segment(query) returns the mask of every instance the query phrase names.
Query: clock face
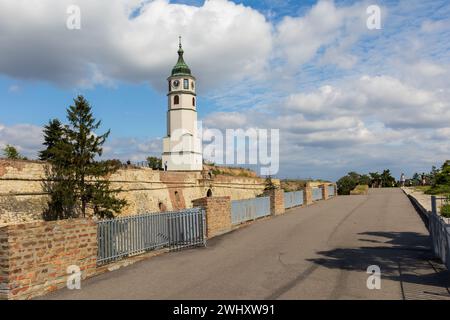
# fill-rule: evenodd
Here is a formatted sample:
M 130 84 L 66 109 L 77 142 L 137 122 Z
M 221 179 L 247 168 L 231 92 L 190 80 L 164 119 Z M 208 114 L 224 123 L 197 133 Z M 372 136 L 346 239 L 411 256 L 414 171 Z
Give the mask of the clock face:
M 175 88 L 179 86 L 180 84 L 179 80 L 175 80 L 174 82 L 173 80 L 173 85 Z

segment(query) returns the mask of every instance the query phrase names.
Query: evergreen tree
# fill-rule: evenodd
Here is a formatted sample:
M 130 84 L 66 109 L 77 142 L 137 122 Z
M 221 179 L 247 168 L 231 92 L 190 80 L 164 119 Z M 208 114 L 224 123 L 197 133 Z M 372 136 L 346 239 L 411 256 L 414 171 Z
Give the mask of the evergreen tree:
M 46 149 L 39 152 L 39 160 L 47 161 L 55 157 L 54 153 L 56 145 L 63 139 L 65 139 L 64 131 L 64 127 L 58 119 L 51 119 L 48 123 L 44 128 L 43 133 L 44 131 L 44 141 L 43 145 L 45 145 Z
M 103 217 L 112 217 L 126 205 L 126 200 L 116 199 L 116 193 L 121 190 L 112 190 L 107 177 L 116 171 L 120 166 L 114 161 L 96 161 L 96 157 L 102 156 L 103 146 L 109 134 L 109 131 L 101 135 L 96 135 L 95 131 L 100 127 L 101 122 L 94 119 L 91 107 L 83 96 L 79 96 L 74 100 L 74 104 L 67 109 L 68 126 L 64 127 L 58 126 L 54 123 L 45 131 L 46 139 L 51 146 L 47 145 L 47 154 L 51 167 L 48 171 L 48 181 L 46 187 L 50 194 L 49 208 L 46 214 L 48 219 L 56 219 L 81 216 L 85 217 L 88 209 L 91 209 L 94 214 Z M 62 129 L 60 139 L 54 139 L 57 135 L 57 127 Z

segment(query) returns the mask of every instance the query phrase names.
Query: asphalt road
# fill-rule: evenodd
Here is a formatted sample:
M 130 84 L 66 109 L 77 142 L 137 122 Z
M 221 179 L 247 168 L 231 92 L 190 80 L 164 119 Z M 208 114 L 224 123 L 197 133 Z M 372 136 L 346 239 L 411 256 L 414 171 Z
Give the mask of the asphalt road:
M 377 189 L 370 192 L 369 196 L 345 196 L 318 203 L 308 207 L 289 210 L 285 215 L 260 221 L 209 241 L 207 247 L 164 254 L 82 282 L 82 289 L 73 291 L 64 289 L 46 296 L 45 299 L 449 299 L 449 273 L 432 257 L 427 229 L 408 199 L 400 189 Z M 366 282 L 369 275 L 366 271 L 369 265 L 378 265 L 381 270 L 381 289 L 368 290 Z

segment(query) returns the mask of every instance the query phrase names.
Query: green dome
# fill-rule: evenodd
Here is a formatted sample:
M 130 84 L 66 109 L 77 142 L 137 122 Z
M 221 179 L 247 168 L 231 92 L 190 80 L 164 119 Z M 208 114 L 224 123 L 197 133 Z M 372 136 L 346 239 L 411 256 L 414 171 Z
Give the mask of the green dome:
M 191 75 L 191 71 L 187 64 L 185 62 L 183 58 L 184 50 L 183 52 L 182 46 L 180 41 L 178 53 L 179 57 L 177 62 L 175 66 L 173 67 L 172 72 L 172 76 L 185 75 Z

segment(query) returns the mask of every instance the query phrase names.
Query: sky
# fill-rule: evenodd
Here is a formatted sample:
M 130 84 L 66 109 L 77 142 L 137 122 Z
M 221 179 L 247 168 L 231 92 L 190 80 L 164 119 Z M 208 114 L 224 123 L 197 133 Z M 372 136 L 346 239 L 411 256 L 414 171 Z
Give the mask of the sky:
M 153 0 L 0 0 L 0 147 L 11 143 L 26 157 L 35 158 L 42 147 L 42 127 L 52 118 L 65 119 L 66 110 L 76 95 L 83 94 L 93 107 L 94 115 L 103 122 L 100 132 L 112 129 L 103 157 L 142 162 L 148 155 L 160 155 L 166 130 L 167 78 L 177 59 L 178 36 L 182 35 L 186 61 L 197 78 L 198 114 L 205 127 L 218 129 L 249 128 L 280 129 L 280 170 L 276 177 L 337 179 L 350 171 L 365 173 L 390 169 L 398 179 L 402 171 L 409 177 L 415 172 L 426 172 L 450 158 L 450 3 L 446 0 L 365 1 L 223 0 Z M 381 8 L 381 29 L 368 30 L 366 7 L 376 4 Z M 67 8 L 73 3 L 80 8 L 81 27 L 78 31 L 66 28 Z

